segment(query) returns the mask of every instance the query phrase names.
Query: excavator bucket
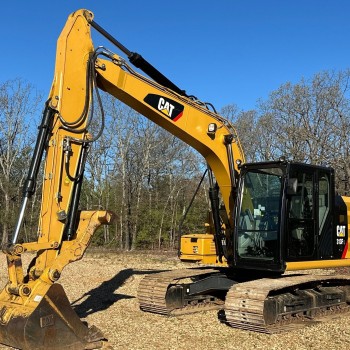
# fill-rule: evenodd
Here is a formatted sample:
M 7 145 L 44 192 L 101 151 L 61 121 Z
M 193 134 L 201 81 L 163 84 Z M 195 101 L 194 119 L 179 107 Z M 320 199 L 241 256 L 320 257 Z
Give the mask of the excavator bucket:
M 72 308 L 64 290 L 60 284 L 53 284 L 39 302 L 34 307 L 17 304 L 11 300 L 0 302 L 0 343 L 20 349 L 31 350 L 69 350 L 99 349 L 104 347 L 104 337 L 100 330 L 93 326 L 89 328 L 80 320 L 78 316 Z
M 81 259 L 95 231 L 100 225 L 110 223 L 113 217 L 112 213 L 107 211 L 81 211 L 79 215 L 79 221 L 75 238 L 69 241 L 63 241 L 60 246 L 60 253 L 57 254 L 55 242 L 42 243 L 32 242 L 20 244 L 12 244 L 2 248 L 7 257 L 9 280 L 7 284 L 0 294 L 0 343 L 19 349 L 30 350 L 81 350 L 107 348 L 108 344 L 102 333 L 94 326 L 88 328 L 86 324 L 81 321 L 71 305 L 62 286 L 55 282 L 60 278 L 62 269 L 68 264 Z M 41 248 L 41 255 L 37 254 L 29 265 L 25 276 L 22 265 L 22 253 L 28 251 L 39 251 Z M 42 261 L 46 263 L 40 266 L 39 261 L 45 253 L 49 254 L 49 250 L 52 254 Z M 40 276 L 35 275 L 39 270 Z M 52 249 L 43 249 L 48 247 Z

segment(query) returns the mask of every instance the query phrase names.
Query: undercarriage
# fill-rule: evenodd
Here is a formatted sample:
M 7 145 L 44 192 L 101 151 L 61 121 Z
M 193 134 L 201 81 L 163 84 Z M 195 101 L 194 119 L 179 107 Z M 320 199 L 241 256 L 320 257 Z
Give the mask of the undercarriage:
M 350 311 L 350 280 L 348 276 L 342 275 L 321 276 L 302 274 L 275 276 L 248 280 L 252 276 L 232 275 L 227 275 L 227 269 L 216 269 L 200 268 L 169 271 L 149 275 L 141 281 L 138 291 L 138 295 L 140 307 L 143 311 L 172 316 L 212 309 L 223 310 L 219 315 L 222 321 L 232 327 L 251 331 L 267 333 L 277 333 L 309 325 L 327 320 Z

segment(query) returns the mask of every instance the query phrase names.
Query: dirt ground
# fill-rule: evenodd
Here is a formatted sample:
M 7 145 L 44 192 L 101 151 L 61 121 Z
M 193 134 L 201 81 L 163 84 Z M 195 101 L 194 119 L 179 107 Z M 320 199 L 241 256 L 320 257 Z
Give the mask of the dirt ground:
M 59 282 L 62 284 L 75 310 L 81 318 L 101 329 L 104 333 L 113 349 L 134 350 L 145 349 L 149 350 L 156 349 L 202 350 L 233 349 L 242 350 L 259 349 L 274 350 L 313 349 L 342 350 L 349 349 L 350 335 L 350 316 L 344 316 L 338 319 L 280 335 L 268 335 L 237 330 L 229 327 L 218 320 L 218 311 L 209 311 L 178 317 L 166 317 L 142 312 L 139 308 L 136 296 L 139 282 L 146 274 L 167 269 L 175 269 L 189 266 L 181 263 L 174 254 L 118 253 L 91 251 L 82 260 L 66 267 Z M 4 257 L 0 257 L 0 282 L 2 287 L 7 279 Z M 5 346 L 0 345 L 0 349 L 12 349 Z

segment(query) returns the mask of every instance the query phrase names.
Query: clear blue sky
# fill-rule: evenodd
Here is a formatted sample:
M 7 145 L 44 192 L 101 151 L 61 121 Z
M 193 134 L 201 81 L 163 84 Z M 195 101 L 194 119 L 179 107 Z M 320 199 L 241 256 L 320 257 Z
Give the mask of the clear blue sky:
M 350 67 L 350 1 L 344 0 L 180 0 L 173 1 L 159 0 L 133 0 L 129 1 L 105 0 L 70 0 L 32 0 L 28 1 L 13 0 L 2 2 L 0 27 L 2 52 L 0 58 L 1 70 L 0 81 L 20 77 L 30 82 L 46 96 L 49 91 L 53 74 L 56 41 L 68 15 L 79 8 L 86 8 L 94 12 L 96 21 L 132 51 L 140 53 L 181 88 L 205 101 L 211 102 L 219 109 L 228 104 L 234 103 L 244 110 L 255 108 L 257 99 L 266 99 L 269 93 L 287 81 L 298 82 L 302 77 L 309 78 L 322 70 L 342 70 Z M 100 45 L 99 37 L 94 37 L 94 45 Z

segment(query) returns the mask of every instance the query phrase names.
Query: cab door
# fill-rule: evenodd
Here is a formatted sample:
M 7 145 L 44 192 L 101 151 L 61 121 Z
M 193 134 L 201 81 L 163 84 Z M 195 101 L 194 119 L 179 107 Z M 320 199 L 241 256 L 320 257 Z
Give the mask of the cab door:
M 286 227 L 286 261 L 295 261 L 310 260 L 315 258 L 316 254 L 317 234 L 316 225 L 317 219 L 316 210 L 318 206 L 316 199 L 315 172 L 313 168 L 309 167 L 305 167 L 298 165 L 291 165 L 289 173 L 289 181 L 294 183 L 293 191 L 288 191 L 287 196 Z
M 286 163 L 272 162 L 268 163 L 244 164 L 241 170 L 241 176 L 237 202 L 238 204 L 235 215 L 236 222 L 234 240 L 235 247 L 234 266 L 243 269 L 250 269 L 274 272 L 280 272 L 285 270 L 284 262 L 281 258 L 280 232 L 284 231 L 283 214 L 285 209 L 284 198 L 285 179 Z

